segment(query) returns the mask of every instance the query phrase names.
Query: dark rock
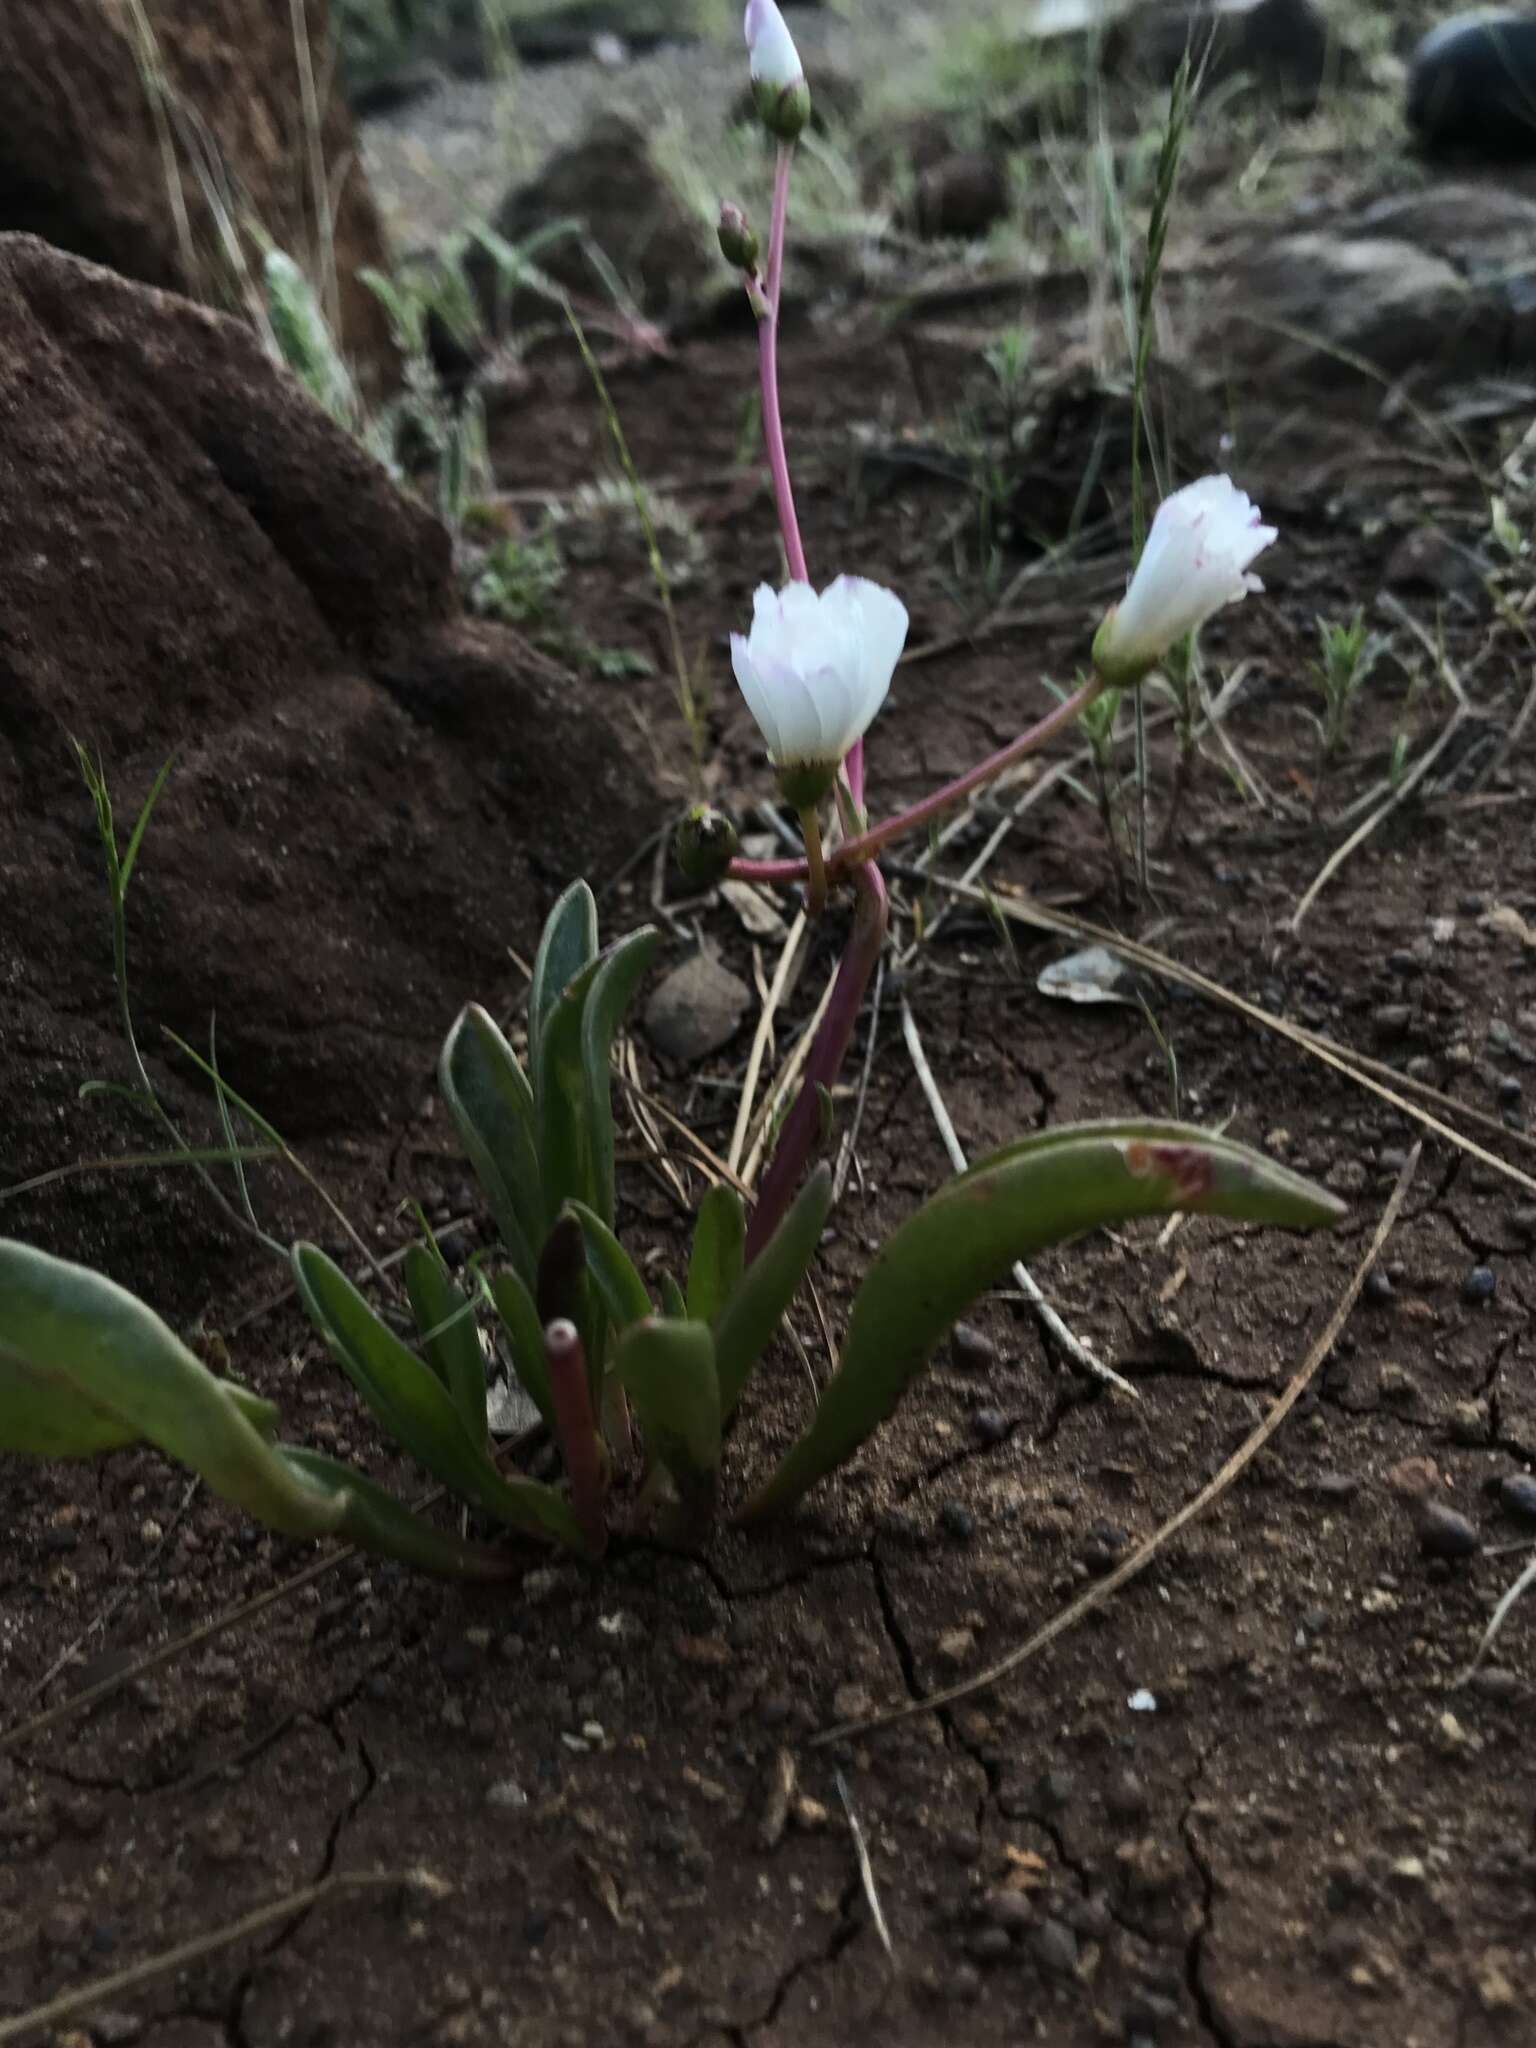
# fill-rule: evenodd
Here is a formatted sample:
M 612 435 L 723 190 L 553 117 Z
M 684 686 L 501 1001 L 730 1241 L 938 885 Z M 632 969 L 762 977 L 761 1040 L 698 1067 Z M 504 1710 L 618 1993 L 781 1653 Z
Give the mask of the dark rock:
M 1426 1555 L 1444 1558 L 1461 1558 L 1477 1553 L 1482 1542 L 1474 1524 L 1464 1515 L 1440 1502 L 1425 1501 L 1418 1504 L 1415 1519 L 1421 1549 Z
M 980 1912 L 993 1926 L 1017 1934 L 1022 1934 L 1032 1925 L 1035 1917 L 1034 1908 L 1027 1894 L 1021 1891 L 996 1890 L 987 1894 L 981 1901 Z
M 1362 1290 L 1364 1300 L 1371 1305 L 1378 1306 L 1386 1304 L 1393 1299 L 1394 1291 L 1389 1275 L 1381 1268 L 1373 1267 L 1367 1275 Z
M 1013 198 L 1006 163 L 988 155 L 972 152 L 949 156 L 919 175 L 910 203 L 911 224 L 917 234 L 928 239 L 977 239 L 1008 215 Z
M 1470 1304 L 1483 1304 L 1493 1300 L 1497 1287 L 1496 1276 L 1491 1268 L 1481 1265 L 1470 1268 L 1463 1281 L 1461 1291 L 1463 1301 Z
M 261 0 L 148 0 L 144 9 L 165 104 L 176 111 L 159 132 L 135 52 L 129 9 L 104 9 L 98 0 L 49 0 L 47 5 L 0 8 L 0 230 L 26 232 L 145 283 L 224 303 L 232 299 L 234 281 L 210 254 L 221 246 L 209 195 L 216 184 L 240 197 L 227 218 L 258 271 L 263 237 L 299 258 L 314 240 L 304 105 L 289 8 Z M 395 356 L 384 309 L 360 279 L 363 268 L 389 269 L 383 232 L 360 165 L 350 113 L 339 93 L 324 94 L 319 145 L 325 164 L 348 167 L 331 196 L 341 334 L 350 361 L 372 366 L 382 383 L 392 376 Z M 331 40 L 325 0 L 307 0 L 307 24 L 317 73 L 323 72 Z M 190 248 L 177 229 L 161 147 L 170 148 L 191 231 Z
M 994 1963 L 1004 1960 L 1014 1953 L 1013 1939 L 1007 1929 L 994 1925 L 989 1925 L 974 1931 L 969 1937 L 966 1944 L 968 1952 L 979 1961 Z
M 972 1428 L 979 1441 L 986 1445 L 996 1444 L 1006 1436 L 1011 1425 L 1008 1418 L 1001 1410 L 989 1406 L 977 1409 L 972 1418 Z
M 0 1057 L 8 1178 L 22 1178 L 70 1152 L 109 1152 L 142 1144 L 141 1127 L 75 1094 L 81 1075 L 120 1070 L 120 1031 L 112 985 L 100 975 L 101 865 L 67 735 L 88 735 L 130 820 L 160 763 L 181 749 L 140 855 L 129 939 L 142 1043 L 159 1048 L 167 1026 L 197 1042 L 218 1010 L 220 1068 L 233 1088 L 279 1117 L 288 1140 L 309 1145 L 401 1128 L 419 1113 L 423 1087 L 458 1002 L 505 986 L 507 944 L 528 953 L 555 887 L 584 866 L 603 871 L 629 853 L 652 821 L 641 764 L 623 756 L 597 691 L 559 673 L 500 628 L 460 622 L 448 535 L 269 360 L 245 325 L 61 254 L 28 236 L 0 236 L 0 468 L 30 481 L 0 502 L 0 578 L 6 591 L 5 740 L 0 746 L 0 860 L 11 917 L 28 932 L 26 986 L 13 991 Z M 223 1238 L 206 1199 L 189 1177 L 139 1180 L 136 1215 L 87 1191 L 44 1224 L 50 1249 L 116 1270 L 117 1252 L 162 1313 L 216 1283 L 205 1259 Z M 161 1073 L 171 1106 L 200 1130 L 209 1104 Z
M 1536 156 L 1536 18 L 1508 10 L 1486 9 L 1457 16 L 1430 31 L 1417 46 L 1409 68 L 1406 109 L 1409 125 L 1424 148 L 1437 152 L 1458 152 L 1494 160 Z
M 964 1503 L 953 1500 L 944 1503 L 940 1510 L 938 1520 L 941 1531 L 956 1542 L 967 1543 L 974 1539 L 977 1528 L 975 1515 Z
M 1087 1534 L 1080 1553 L 1081 1559 L 1091 1573 L 1100 1575 L 1112 1570 L 1123 1552 L 1127 1538 L 1123 1530 L 1108 1524 L 1096 1524 Z
M 1499 1504 L 1504 1511 L 1527 1520 L 1536 1521 L 1536 1476 L 1521 1473 L 1505 1475 L 1500 1479 L 1498 1492 Z
M 1139 1778 L 1129 1771 L 1124 1771 L 1114 1778 L 1106 1789 L 1103 1798 L 1106 1815 L 1112 1820 L 1122 1824 L 1138 1823 L 1146 1818 L 1149 1804 L 1146 1791 Z
M 1412 1014 L 1409 1004 L 1393 1003 L 1378 1006 L 1371 1014 L 1371 1025 L 1379 1037 L 1388 1038 L 1401 1036 L 1408 1030 Z
M 1433 592 L 1446 597 L 1473 597 L 1485 588 L 1489 571 L 1474 551 L 1431 524 L 1412 529 L 1394 547 L 1383 570 L 1383 581 L 1389 588 Z M 1422 972 L 1422 964 L 1415 957 L 1412 972 Z
M 750 988 L 711 952 L 701 951 L 667 974 L 653 992 L 645 1009 L 645 1030 L 652 1043 L 664 1057 L 686 1063 L 697 1061 L 726 1044 L 737 1030 L 752 1000 Z
M 1202 73 L 1205 90 L 1242 78 L 1266 97 L 1301 115 L 1313 111 L 1324 84 L 1358 70 L 1351 53 L 1342 50 L 1335 31 L 1314 0 L 1154 0 L 1154 4 L 1134 7 L 1108 30 L 1104 64 L 1110 74 L 1170 85 L 1187 51 L 1198 61 L 1209 48 Z
M 553 220 L 574 218 L 612 263 L 643 313 L 665 319 L 692 307 L 709 287 L 731 282 L 710 242 L 654 159 L 645 130 L 618 114 L 601 114 L 577 142 L 553 156 L 532 180 L 511 190 L 492 221 L 496 232 L 514 245 Z M 477 247 L 466 259 L 467 270 L 492 326 L 501 327 L 514 315 L 515 282 L 503 278 L 489 252 Z M 572 291 L 590 290 L 592 273 L 578 237 L 571 237 L 540 250 L 539 269 Z

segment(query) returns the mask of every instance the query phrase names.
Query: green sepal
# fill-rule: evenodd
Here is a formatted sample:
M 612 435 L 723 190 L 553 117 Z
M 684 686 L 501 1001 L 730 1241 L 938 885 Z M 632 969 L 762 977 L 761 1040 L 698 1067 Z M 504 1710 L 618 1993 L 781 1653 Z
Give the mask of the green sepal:
M 1299 1228 L 1331 1223 L 1344 1213 L 1343 1205 L 1320 1188 L 1234 1142 L 1182 1124 L 1099 1124 L 1069 1126 L 1035 1135 L 992 1156 L 945 1186 L 896 1232 L 873 1261 L 853 1303 L 839 1368 L 824 1390 L 811 1424 L 741 1513 L 746 1522 L 779 1512 L 854 1453 L 895 1407 L 942 1337 L 978 1296 L 1004 1276 L 1014 1262 L 1098 1228 L 1183 1209 Z
M 777 1331 L 815 1253 L 832 1201 L 831 1167 L 824 1161 L 813 1171 L 773 1235 L 745 1271 L 740 1284 L 715 1321 L 714 1334 L 723 1418 L 730 1418 L 751 1371 Z

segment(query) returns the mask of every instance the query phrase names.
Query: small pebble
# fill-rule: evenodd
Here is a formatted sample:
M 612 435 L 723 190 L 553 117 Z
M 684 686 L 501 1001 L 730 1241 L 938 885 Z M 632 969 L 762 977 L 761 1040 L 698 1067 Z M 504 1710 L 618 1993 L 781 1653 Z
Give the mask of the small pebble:
M 1461 1291 L 1463 1301 L 1472 1304 L 1483 1304 L 1493 1299 L 1496 1291 L 1496 1278 L 1491 1268 L 1480 1265 L 1470 1269 L 1463 1282 Z
M 1079 1951 L 1077 1937 L 1061 1920 L 1049 1916 L 1031 1930 L 1028 1939 L 1029 1950 L 1047 1970 L 1060 1974 L 1073 1974 L 1077 1968 Z
M 1104 1794 L 1104 1806 L 1106 1814 L 1111 1820 L 1124 1824 L 1136 1823 L 1144 1820 L 1148 1811 L 1147 1794 L 1140 1780 L 1131 1771 L 1124 1771 L 1112 1780 Z
M 1500 1506 L 1505 1512 L 1536 1522 L 1536 1476 L 1524 1473 L 1506 1474 L 1499 1482 L 1498 1497 Z
M 493 1812 L 508 1813 L 520 1811 L 529 1805 L 528 1795 L 515 1780 L 505 1779 L 492 1784 L 486 1792 L 485 1803 Z
M 1021 1891 L 997 1890 L 987 1894 L 981 1903 L 981 1912 L 992 1925 L 1012 1933 L 1023 1933 L 1033 1924 L 1034 1908 L 1027 1894 Z
M 1001 1441 L 1007 1434 L 1010 1427 L 1009 1419 L 1000 1409 L 988 1406 L 976 1410 L 972 1418 L 972 1430 L 983 1445 L 992 1445 Z
M 1374 1266 L 1367 1275 L 1362 1289 L 1363 1297 L 1368 1304 L 1375 1306 L 1383 1305 L 1393 1299 L 1394 1291 L 1391 1280 L 1385 1270 Z
M 951 1355 L 953 1363 L 958 1369 L 968 1371 L 984 1371 L 996 1364 L 998 1357 L 997 1346 L 979 1329 L 970 1323 L 960 1322 L 955 1325 L 951 1338 Z
M 958 1542 L 967 1543 L 974 1539 L 977 1527 L 975 1515 L 963 1502 L 951 1500 L 944 1503 L 939 1512 L 938 1521 L 941 1532 Z
M 1489 1425 L 1489 1414 L 1483 1403 L 1471 1400 L 1456 1402 L 1451 1412 L 1449 1430 L 1452 1440 L 1459 1444 L 1469 1446 L 1482 1444 L 1487 1440 Z
M 1480 1537 L 1474 1524 L 1464 1515 L 1440 1502 L 1428 1501 L 1419 1506 L 1416 1519 L 1420 1548 L 1426 1555 L 1450 1559 L 1473 1555 L 1480 1547 Z
M 989 1925 L 973 1932 L 967 1940 L 966 1947 L 970 1955 L 982 1962 L 997 1962 L 1005 1959 L 1013 1953 L 1013 1942 L 1010 1934 L 1004 1927 Z

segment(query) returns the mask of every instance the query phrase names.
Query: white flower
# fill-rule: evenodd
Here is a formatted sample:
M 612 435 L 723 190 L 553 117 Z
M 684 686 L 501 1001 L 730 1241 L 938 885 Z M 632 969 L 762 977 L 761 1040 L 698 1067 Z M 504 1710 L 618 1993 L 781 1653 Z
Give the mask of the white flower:
M 794 42 L 776 0 L 748 0 L 744 20 L 744 32 L 749 52 L 751 81 L 781 92 L 798 84 L 805 76 Z
M 1093 657 L 1101 675 L 1112 685 L 1138 682 L 1176 642 L 1226 605 L 1264 587 L 1248 566 L 1277 536 L 1277 528 L 1262 525 L 1260 510 L 1224 475 L 1203 478 L 1171 494 L 1159 506 L 1125 598 L 1105 618 L 1094 641 Z
M 849 748 L 864 735 L 884 701 L 908 632 L 908 610 L 890 590 L 863 578 L 840 576 L 818 596 L 809 583 L 793 582 L 777 593 L 764 584 L 755 591 L 751 634 L 730 636 L 735 678 L 766 741 L 771 762 L 782 771 L 812 771 L 797 779 L 811 802 L 823 792 Z

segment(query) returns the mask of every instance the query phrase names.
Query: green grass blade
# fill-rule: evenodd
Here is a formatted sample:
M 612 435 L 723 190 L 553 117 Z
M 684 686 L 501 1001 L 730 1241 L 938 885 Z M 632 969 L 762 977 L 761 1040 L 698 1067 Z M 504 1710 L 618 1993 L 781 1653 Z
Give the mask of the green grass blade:
M 735 1294 L 744 1274 L 745 1213 L 741 1195 L 723 1182 L 706 1191 L 697 1213 L 687 1281 L 687 1314 L 699 1320 L 712 1324 Z
M 154 807 L 166 784 L 174 763 L 174 753 L 164 763 L 158 772 L 137 818 L 117 871 L 116 886 L 120 895 L 126 895 L 131 877 Z
M 0 1449 L 59 1456 L 81 1456 L 144 1440 L 200 1475 L 213 1491 L 284 1534 L 307 1538 L 331 1532 L 341 1518 L 337 1506 L 287 1467 L 268 1442 L 270 1405 L 217 1379 L 148 1306 L 105 1276 L 12 1240 L 0 1240 Z
M 771 1239 L 746 1270 L 741 1283 L 716 1320 L 714 1331 L 722 1410 L 727 1419 L 732 1414 L 751 1371 L 777 1331 L 816 1250 L 831 1205 L 833 1176 L 825 1161 L 814 1170 Z
M 894 1234 L 872 1264 L 853 1304 L 839 1369 L 825 1389 L 810 1426 L 742 1512 L 749 1522 L 780 1511 L 853 1454 L 895 1407 L 940 1340 L 971 1303 L 1021 1259 L 1092 1230 L 1142 1217 L 1186 1210 L 1293 1227 L 1329 1224 L 1344 1214 L 1343 1205 L 1326 1192 L 1236 1143 L 1184 1125 L 1141 1123 L 1064 1127 L 1012 1145 L 946 1185 Z

